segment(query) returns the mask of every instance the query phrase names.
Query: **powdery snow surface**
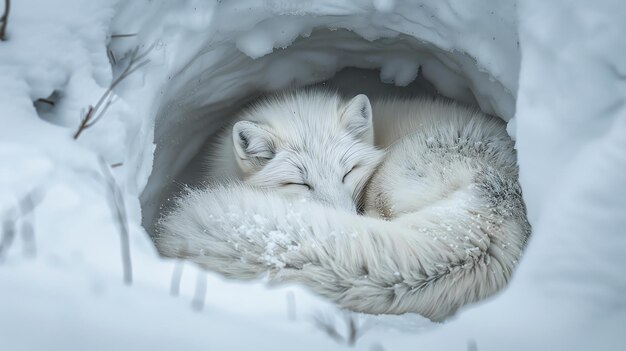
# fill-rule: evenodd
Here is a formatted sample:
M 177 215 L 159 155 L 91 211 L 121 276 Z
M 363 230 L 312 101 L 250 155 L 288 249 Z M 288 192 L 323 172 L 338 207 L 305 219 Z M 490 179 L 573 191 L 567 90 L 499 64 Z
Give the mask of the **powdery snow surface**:
M 189 349 L 347 349 L 350 317 L 358 329 L 357 349 L 374 350 L 418 349 L 423 350 L 625 350 L 623 331 L 626 320 L 626 278 L 623 261 L 626 244 L 626 42 L 625 1 L 521 0 L 516 3 L 480 0 L 368 1 L 223 0 L 207 1 L 20 0 L 12 1 L 6 41 L 0 43 L 0 205 L 3 232 L 0 243 L 0 343 L 2 350 Z M 274 89 L 322 81 L 347 66 L 380 70 L 381 81 L 406 86 L 420 73 L 442 94 L 477 106 L 510 121 L 509 130 L 517 140 L 522 184 L 534 235 L 510 287 L 494 299 L 466 309 L 448 323 L 434 326 L 419 316 L 349 316 L 297 286 L 269 288 L 261 281 L 247 283 L 228 281 L 185 264 L 159 259 L 147 233 L 172 190 L 172 183 L 210 136 L 252 95 Z M 151 60 L 117 86 L 106 115 L 76 141 L 71 138 L 80 122 L 81 111 L 96 103 L 113 79 L 122 72 L 135 46 Z M 123 234 L 128 233 L 132 267 L 132 286 L 124 285 Z M 339 333 L 330 337 L 324 326 Z

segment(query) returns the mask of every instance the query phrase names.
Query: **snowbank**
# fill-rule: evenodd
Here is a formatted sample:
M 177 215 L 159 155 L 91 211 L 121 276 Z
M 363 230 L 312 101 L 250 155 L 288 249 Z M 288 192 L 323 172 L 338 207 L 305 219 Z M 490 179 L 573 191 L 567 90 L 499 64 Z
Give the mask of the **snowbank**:
M 473 104 L 510 121 L 509 129 L 517 139 L 522 184 L 534 233 L 530 246 L 510 287 L 495 299 L 467 309 L 456 320 L 435 328 L 417 316 L 357 317 L 360 347 L 374 349 L 462 349 L 476 345 L 480 350 L 577 349 L 620 349 L 619 326 L 626 324 L 626 278 L 620 268 L 622 253 L 626 248 L 626 177 L 626 113 L 624 109 L 626 43 L 622 40 L 626 5 L 620 0 L 595 2 L 522 0 L 517 3 L 485 1 L 335 1 L 187 1 L 136 2 L 63 0 L 54 4 L 42 0 L 12 1 L 6 41 L 0 43 L 0 207 L 3 229 L 0 245 L 0 339 L 7 350 L 48 348 L 71 349 L 271 348 L 326 349 L 346 347 L 344 325 L 335 308 L 297 287 L 267 288 L 260 282 L 246 284 L 224 280 L 186 265 L 159 260 L 146 232 L 178 182 L 192 180 L 186 169 L 206 141 L 249 97 L 270 90 L 325 81 L 343 68 L 380 69 L 380 81 L 411 87 L 418 73 L 444 95 Z M 114 100 L 102 119 L 73 140 L 80 118 L 124 69 L 135 46 L 151 61 L 115 87 Z M 123 251 L 127 232 L 132 265 L 132 286 L 124 285 Z M 335 320 L 342 341 L 336 342 L 313 319 Z M 333 84 L 350 86 L 354 76 L 336 76 Z M 178 299 L 169 296 L 183 267 Z

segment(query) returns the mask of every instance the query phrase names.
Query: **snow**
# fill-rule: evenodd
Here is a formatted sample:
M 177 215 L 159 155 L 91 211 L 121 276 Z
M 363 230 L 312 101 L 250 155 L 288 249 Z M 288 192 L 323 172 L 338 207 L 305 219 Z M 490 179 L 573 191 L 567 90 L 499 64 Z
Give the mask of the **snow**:
M 440 94 L 476 105 L 509 121 L 509 131 L 517 141 L 522 186 L 534 235 L 509 288 L 495 298 L 467 308 L 450 322 L 435 326 L 419 316 L 352 316 L 363 333 L 356 342 L 359 348 L 377 350 L 406 349 L 449 350 L 476 347 L 480 350 L 618 350 L 626 348 L 620 334 L 626 322 L 626 277 L 622 270 L 626 238 L 626 110 L 626 45 L 624 41 L 626 2 L 615 0 L 588 2 L 571 0 L 498 2 L 484 0 L 350 1 L 148 1 L 13 0 L 6 41 L 0 42 L 0 214 L 3 228 L 0 245 L 0 338 L 3 350 L 70 349 L 335 349 L 348 347 L 343 313 L 297 286 L 268 287 L 261 281 L 244 283 L 226 280 L 190 265 L 159 259 L 148 235 L 154 221 L 180 183 L 199 182 L 192 166 L 201 164 L 198 154 L 204 143 L 251 96 L 276 89 L 325 81 L 345 91 L 381 89 L 382 83 L 370 84 L 369 69 L 380 70 L 379 80 L 409 89 L 436 89 Z M 149 63 L 116 86 L 114 101 L 102 119 L 73 141 L 82 111 L 94 104 L 124 67 L 132 48 L 148 51 Z M 132 285 L 123 284 L 122 238 L 118 210 L 126 215 L 132 266 Z M 335 324 L 343 340 L 338 342 L 321 330 L 320 321 Z M 122 202 L 113 200 L 110 189 L 118 189 Z M 16 234 L 9 246 L 6 240 L 12 231 Z M 180 289 L 175 283 L 182 266 Z M 111 66 L 109 49 L 117 63 Z M 269 234 L 280 241 L 280 232 Z

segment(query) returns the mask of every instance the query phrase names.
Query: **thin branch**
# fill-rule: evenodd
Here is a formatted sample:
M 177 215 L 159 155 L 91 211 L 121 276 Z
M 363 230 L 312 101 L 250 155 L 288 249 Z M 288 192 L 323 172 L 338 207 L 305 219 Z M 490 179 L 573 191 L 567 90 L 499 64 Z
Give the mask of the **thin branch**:
M 110 197 L 110 201 L 113 206 L 115 218 L 119 228 L 121 245 L 121 254 L 122 258 L 124 282 L 128 285 L 132 284 L 132 266 L 130 250 L 129 235 L 128 222 L 122 195 L 120 190 L 113 176 L 109 170 L 108 166 L 103 159 L 100 159 L 100 165 L 109 189 L 108 193 Z
M 104 106 L 97 115 L 97 116 L 93 118 L 87 123 L 86 122 L 85 128 L 89 128 L 90 127 L 98 121 L 106 112 L 110 106 L 114 101 L 113 100 L 113 96 L 111 93 Z
M 39 102 L 40 102 L 53 106 L 55 106 L 55 102 L 49 99 L 45 99 L 42 98 L 37 100 Z
M 33 219 L 27 217 L 34 216 L 34 210 L 43 197 L 40 188 L 35 188 L 22 197 L 19 201 L 17 206 L 9 209 L 4 215 L 4 220 L 2 224 L 2 237 L 0 241 L 0 261 L 3 260 L 14 240 L 17 230 L 18 222 L 21 221 L 21 231 L 24 244 L 24 253 L 27 255 L 35 255 L 35 241 L 33 223 Z
M 192 304 L 192 308 L 197 311 L 201 311 L 204 306 L 206 293 L 207 283 L 207 277 L 205 272 L 201 270 L 198 270 L 195 293 L 193 299 Z
M 113 52 L 110 48 L 109 50 L 107 50 L 108 55 L 112 64 L 115 65 L 117 64 L 117 61 Z
M 334 321 L 330 321 L 322 315 L 314 316 L 314 321 L 316 326 L 326 333 L 329 337 L 339 343 L 343 343 L 344 339 L 337 330 Z
M 125 69 L 121 72 L 119 76 L 112 80 L 111 84 L 109 86 L 101 96 L 95 105 L 90 105 L 85 115 L 81 119 L 81 123 L 72 138 L 77 139 L 84 130 L 94 125 L 97 121 L 101 119 L 104 114 L 113 101 L 113 91 L 117 85 L 133 73 L 150 62 L 150 60 L 145 58 L 151 52 L 155 45 L 154 43 L 143 52 L 144 53 L 139 54 L 139 47 L 135 47 L 131 52 L 128 63 Z
M 174 269 L 172 273 L 172 276 L 170 286 L 170 294 L 173 296 L 178 296 L 180 291 L 180 284 L 182 279 L 182 275 L 184 266 L 184 261 L 180 260 L 177 260 L 174 265 Z
M 3 222 L 2 227 L 2 239 L 0 242 L 0 262 L 4 260 L 6 253 L 13 242 L 15 235 L 15 223 L 8 215 Z
M 6 28 L 8 24 L 8 20 L 10 9 L 10 0 L 5 0 L 5 8 L 3 16 L 0 19 L 1 24 L 0 25 L 0 41 L 5 41 L 7 40 L 6 35 Z
M 36 246 L 34 226 L 34 210 L 37 205 L 36 202 L 40 199 L 34 199 L 32 193 L 28 193 L 23 199 L 20 204 L 20 209 L 22 216 L 21 234 L 24 244 L 24 254 L 27 256 L 34 257 L 36 253 Z
M 337 329 L 335 322 L 335 318 L 331 316 L 318 315 L 314 317 L 315 325 L 327 334 L 332 339 L 341 344 L 345 344 L 351 347 L 355 345 L 359 337 L 363 336 L 363 330 L 361 330 L 361 325 L 358 326 L 353 315 L 349 313 L 344 315 L 344 319 L 347 328 L 345 337 Z
M 138 64 L 136 64 L 138 65 L 127 72 L 125 72 L 120 76 L 121 80 L 120 81 L 126 78 L 140 68 L 149 63 L 149 60 L 146 60 L 142 62 Z M 116 82 L 116 86 L 118 82 Z
M 131 33 L 129 34 L 113 34 L 109 37 L 111 37 L 111 39 L 122 38 L 132 37 L 137 36 L 137 33 Z
M 347 342 L 349 346 L 354 346 L 358 337 L 358 332 L 356 324 L 353 317 L 351 315 L 348 319 L 348 322 L 347 320 L 348 326 L 348 338 Z
M 72 138 L 77 139 L 79 137 L 83 130 L 87 128 L 86 126 L 92 117 L 92 116 L 94 112 L 94 107 L 90 105 L 88 109 L 87 113 L 82 116 L 80 125 L 79 126 L 79 127 Z
M 286 295 L 287 305 L 287 310 L 288 320 L 293 321 L 297 319 L 296 306 L 295 296 L 293 292 L 294 291 L 288 291 Z

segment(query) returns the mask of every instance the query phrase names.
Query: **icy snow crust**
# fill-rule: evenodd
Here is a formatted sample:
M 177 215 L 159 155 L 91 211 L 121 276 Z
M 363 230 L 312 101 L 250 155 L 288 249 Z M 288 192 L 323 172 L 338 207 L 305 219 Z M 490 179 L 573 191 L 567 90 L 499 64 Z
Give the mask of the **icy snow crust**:
M 479 105 L 484 111 L 517 121 L 508 128 L 517 140 L 522 185 L 534 236 L 509 288 L 496 298 L 465 310 L 454 320 L 435 329 L 418 316 L 357 316 L 360 349 L 463 350 L 475 344 L 479 350 L 624 349 L 621 331 L 626 322 L 626 276 L 623 272 L 626 219 L 626 114 L 624 107 L 626 64 L 626 16 L 624 1 L 523 0 L 518 2 L 473 1 L 192 1 L 128 2 L 105 0 L 13 1 L 6 42 L 0 42 L 0 207 L 3 229 L 0 245 L 0 341 L 6 350 L 55 349 L 330 349 L 347 348 L 345 324 L 335 308 L 295 286 L 269 289 L 262 283 L 231 282 L 188 265 L 159 259 L 142 224 L 141 194 L 145 218 L 154 219 L 172 181 L 200 149 L 206 137 L 214 133 L 248 97 L 264 91 L 323 81 L 345 66 L 380 69 L 381 80 L 403 86 L 414 80 L 418 70 L 444 95 Z M 117 87 L 115 101 L 104 118 L 75 141 L 71 138 L 83 109 L 95 102 L 122 68 L 128 52 L 135 47 L 146 48 L 154 43 L 149 63 Z M 133 286 L 124 286 L 120 244 L 120 221 L 116 221 L 116 208 L 126 214 L 132 260 Z M 343 341 L 337 342 L 313 322 L 314 316 L 323 321 L 333 320 Z M 113 178 L 122 193 L 122 202 L 111 197 Z M 112 66 L 106 55 L 108 47 L 119 62 Z M 54 107 L 37 101 L 40 97 L 54 100 Z M 111 34 L 136 34 L 132 37 L 111 38 Z M 9 232 L 16 232 L 12 245 L 8 245 Z

